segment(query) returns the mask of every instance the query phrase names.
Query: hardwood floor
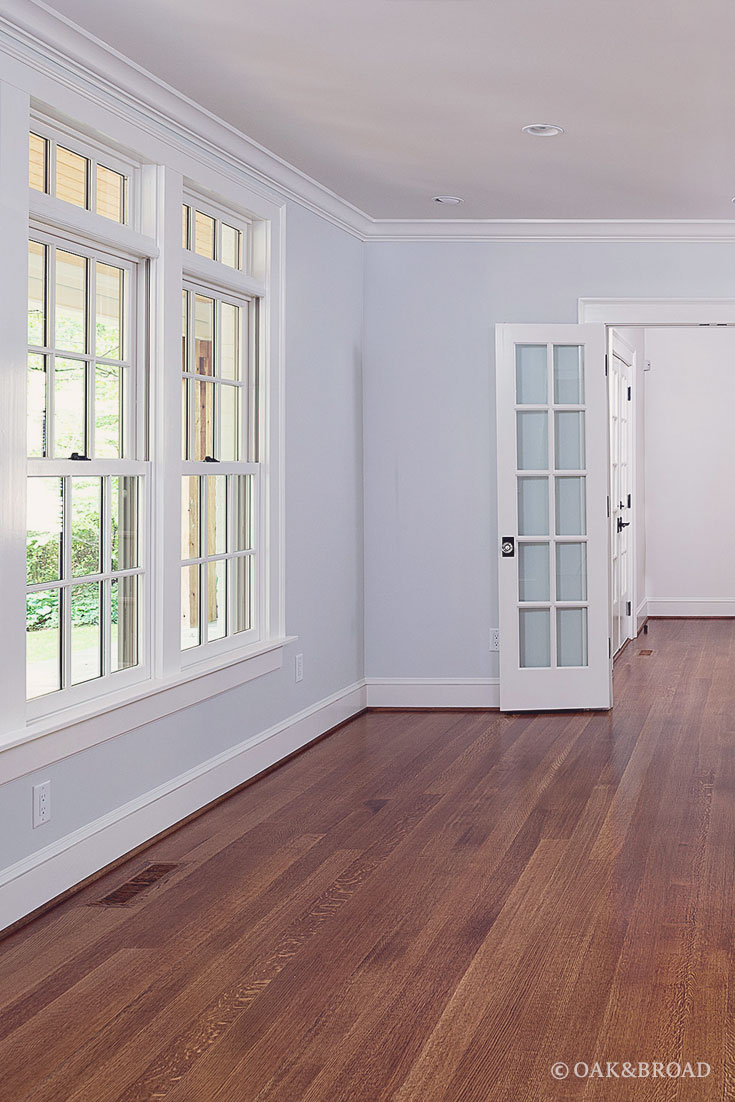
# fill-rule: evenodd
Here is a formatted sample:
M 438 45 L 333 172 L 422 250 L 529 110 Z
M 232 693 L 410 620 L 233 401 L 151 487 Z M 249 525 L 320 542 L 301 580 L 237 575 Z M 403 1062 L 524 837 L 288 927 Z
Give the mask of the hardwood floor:
M 360 717 L 304 754 L 157 844 L 0 944 L 0 1098 L 97 1102 L 167 1098 L 173 1102 L 332 1102 L 394 1099 L 406 1102 L 735 1098 L 735 956 L 733 952 L 735 841 L 735 621 L 658 621 L 616 663 L 614 713 L 517 717 L 486 713 L 372 713 Z M 707 1078 L 576 1078 L 555 1081 L 549 1069 L 559 1061 L 572 1065 L 647 1062 L 711 1065 Z M 174 865 L 122 906 L 90 906 L 154 863 Z

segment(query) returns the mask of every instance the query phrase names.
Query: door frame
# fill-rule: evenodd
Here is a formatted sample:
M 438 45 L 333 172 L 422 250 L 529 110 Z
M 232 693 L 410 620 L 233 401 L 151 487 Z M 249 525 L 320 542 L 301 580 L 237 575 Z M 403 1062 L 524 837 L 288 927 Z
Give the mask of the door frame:
M 630 595 L 631 612 L 625 616 L 626 628 L 625 641 L 617 652 L 613 649 L 613 658 L 621 651 L 628 641 L 636 637 L 638 609 L 637 572 L 638 504 L 636 500 L 636 491 L 638 468 L 638 458 L 636 445 L 638 420 L 640 408 L 636 376 L 637 370 L 637 350 L 628 342 L 620 331 L 623 326 L 607 326 L 608 352 L 610 360 L 608 383 L 613 379 L 612 358 L 617 354 L 630 370 L 630 384 L 632 388 L 631 414 L 628 420 L 628 431 L 629 483 L 633 497 L 633 506 L 630 523 L 631 527 L 627 560 L 627 591 Z M 610 539 L 611 633 L 614 633 L 614 580 L 612 567 L 615 532 L 613 520 L 615 513 L 611 480 L 610 485 Z M 618 354 L 623 351 L 628 354 L 629 358 Z M 611 395 L 608 389 L 608 403 Z M 612 452 L 612 439 L 609 446 Z

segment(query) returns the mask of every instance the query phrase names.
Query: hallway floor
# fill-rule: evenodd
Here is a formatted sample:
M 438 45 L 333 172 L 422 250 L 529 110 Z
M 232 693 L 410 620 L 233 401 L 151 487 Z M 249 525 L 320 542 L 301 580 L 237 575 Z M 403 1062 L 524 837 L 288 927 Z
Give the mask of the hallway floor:
M 168 1100 L 172 1102 L 373 1102 L 385 1098 L 416 1102 L 735 1098 L 735 621 L 656 621 L 616 662 L 614 713 L 519 716 L 464 712 L 368 713 L 104 877 L 0 944 L 0 1100 Z M 625 1063 L 650 1065 L 647 1077 L 624 1076 Z M 549 1070 L 563 1061 L 569 1077 L 556 1081 Z M 93 905 L 125 883 L 110 906 Z

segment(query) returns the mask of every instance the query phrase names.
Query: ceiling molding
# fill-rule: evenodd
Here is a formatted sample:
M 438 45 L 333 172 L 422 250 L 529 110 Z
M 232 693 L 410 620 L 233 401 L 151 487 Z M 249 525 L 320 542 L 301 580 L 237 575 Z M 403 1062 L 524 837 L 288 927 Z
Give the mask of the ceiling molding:
M 243 180 L 273 200 L 274 192 L 303 206 L 361 240 L 388 242 L 410 241 L 553 242 L 591 241 L 710 242 L 735 241 L 735 220 L 611 220 L 461 219 L 409 220 L 373 218 L 326 187 L 46 5 L 39 0 L 4 0 L 0 24 L 0 50 L 161 140 L 208 163 L 229 178 Z

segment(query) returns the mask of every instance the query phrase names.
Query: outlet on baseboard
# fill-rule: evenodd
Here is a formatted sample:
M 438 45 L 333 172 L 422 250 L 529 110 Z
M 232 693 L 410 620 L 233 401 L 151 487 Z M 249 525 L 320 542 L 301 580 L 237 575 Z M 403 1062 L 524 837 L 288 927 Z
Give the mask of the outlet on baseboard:
M 498 652 L 500 648 L 500 632 L 498 628 L 490 629 L 490 651 Z
M 49 821 L 51 817 L 51 812 L 50 791 L 51 781 L 48 780 L 33 786 L 33 829 Z
M 300 683 L 303 679 L 303 653 L 300 653 L 295 656 L 295 681 Z

